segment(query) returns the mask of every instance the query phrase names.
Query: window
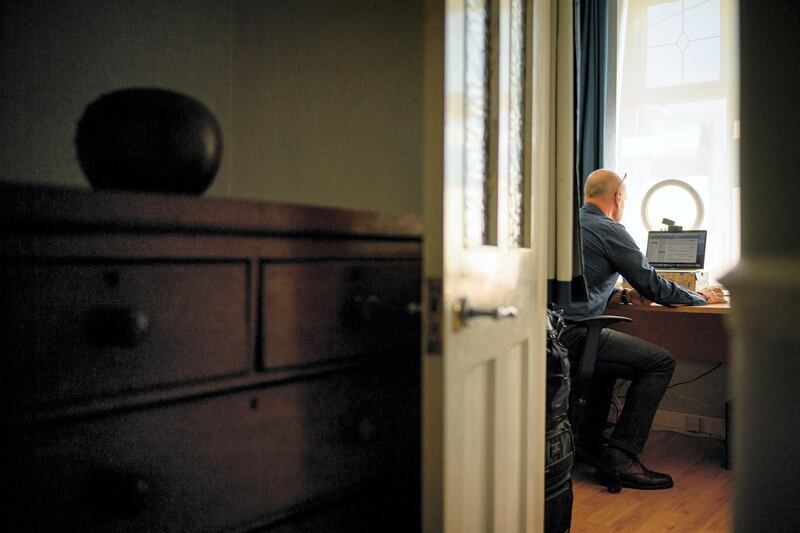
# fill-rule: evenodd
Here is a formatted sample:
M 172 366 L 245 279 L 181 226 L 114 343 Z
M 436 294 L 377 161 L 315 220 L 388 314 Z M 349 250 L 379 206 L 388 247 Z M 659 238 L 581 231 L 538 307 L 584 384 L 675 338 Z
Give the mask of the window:
M 641 246 L 646 242 L 647 231 L 662 229 L 661 219 L 668 218 L 686 229 L 708 229 L 706 268 L 715 281 L 738 262 L 739 248 L 738 167 L 738 58 L 734 16 L 736 11 L 735 0 L 619 0 L 616 65 L 616 102 L 608 109 L 616 109 L 613 139 L 608 140 L 607 166 L 627 173 L 628 201 L 622 222 Z

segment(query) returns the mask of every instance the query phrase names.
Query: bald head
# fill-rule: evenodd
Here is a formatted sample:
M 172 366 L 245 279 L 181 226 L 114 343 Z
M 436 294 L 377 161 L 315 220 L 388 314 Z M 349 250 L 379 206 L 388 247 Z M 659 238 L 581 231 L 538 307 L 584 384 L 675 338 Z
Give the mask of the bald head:
M 584 188 L 584 195 L 585 199 L 602 199 L 611 201 L 617 191 L 622 180 L 617 174 L 612 171 L 605 169 L 601 169 L 591 172 L 587 178 Z
M 621 178 L 615 173 L 606 169 L 599 169 L 591 173 L 587 178 L 584 188 L 584 197 L 585 203 L 594 205 L 601 209 L 608 217 L 618 222 L 620 221 L 624 210 L 627 195 L 626 190 Z

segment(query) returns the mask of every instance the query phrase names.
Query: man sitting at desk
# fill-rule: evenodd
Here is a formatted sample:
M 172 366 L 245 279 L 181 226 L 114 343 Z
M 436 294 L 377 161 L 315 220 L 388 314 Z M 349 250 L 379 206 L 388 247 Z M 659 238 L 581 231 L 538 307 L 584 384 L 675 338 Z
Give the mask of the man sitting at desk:
M 592 389 L 582 428 L 577 438 L 578 460 L 593 464 L 604 476 L 618 476 L 622 486 L 640 489 L 665 489 L 674 485 L 670 475 L 649 470 L 638 459 L 647 439 L 654 416 L 673 374 L 675 362 L 670 352 L 636 337 L 606 328 L 601 333 Z M 566 319 L 579 319 L 602 314 L 609 301 L 638 305 L 648 305 L 653 301 L 660 304 L 679 305 L 701 305 L 725 302 L 720 289 L 709 289 L 693 292 L 659 276 L 621 223 L 627 192 L 622 179 L 612 171 L 600 169 L 588 175 L 584 190 L 585 202 L 580 211 L 584 276 L 587 284 L 588 301 L 572 303 L 563 311 Z M 609 438 L 605 439 L 604 432 L 615 383 L 618 378 L 631 380 L 624 407 Z M 579 357 L 586 337 L 586 328 L 567 326 L 560 339 L 568 350 L 571 358 Z M 620 274 L 635 289 L 616 289 L 615 285 Z

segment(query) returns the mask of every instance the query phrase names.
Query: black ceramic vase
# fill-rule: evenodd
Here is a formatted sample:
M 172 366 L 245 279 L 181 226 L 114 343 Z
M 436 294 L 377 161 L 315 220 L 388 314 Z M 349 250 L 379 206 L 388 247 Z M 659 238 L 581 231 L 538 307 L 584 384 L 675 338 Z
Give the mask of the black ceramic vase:
M 193 98 L 169 90 L 150 88 L 131 88 L 116 91 L 101 96 L 87 107 L 79 121 L 75 141 L 80 165 L 93 188 L 172 193 L 199 194 L 205 191 L 214 179 L 220 165 L 222 152 L 222 134 L 217 120 L 205 106 Z

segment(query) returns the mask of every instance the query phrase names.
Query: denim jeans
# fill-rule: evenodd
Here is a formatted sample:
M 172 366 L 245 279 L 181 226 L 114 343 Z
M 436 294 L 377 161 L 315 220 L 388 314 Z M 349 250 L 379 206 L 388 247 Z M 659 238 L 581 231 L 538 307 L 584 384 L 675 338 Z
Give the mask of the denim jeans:
M 614 389 L 617 379 L 630 380 L 624 407 L 609 438 L 608 444 L 637 455 L 642 453 L 657 409 L 671 379 L 675 366 L 675 359 L 669 351 L 631 335 L 605 328 L 601 332 L 592 386 L 583 420 L 577 440 L 581 445 L 590 449 L 601 445 Z M 561 335 L 560 340 L 567 349 L 573 366 L 582 352 L 587 330 L 581 327 L 568 327 Z

